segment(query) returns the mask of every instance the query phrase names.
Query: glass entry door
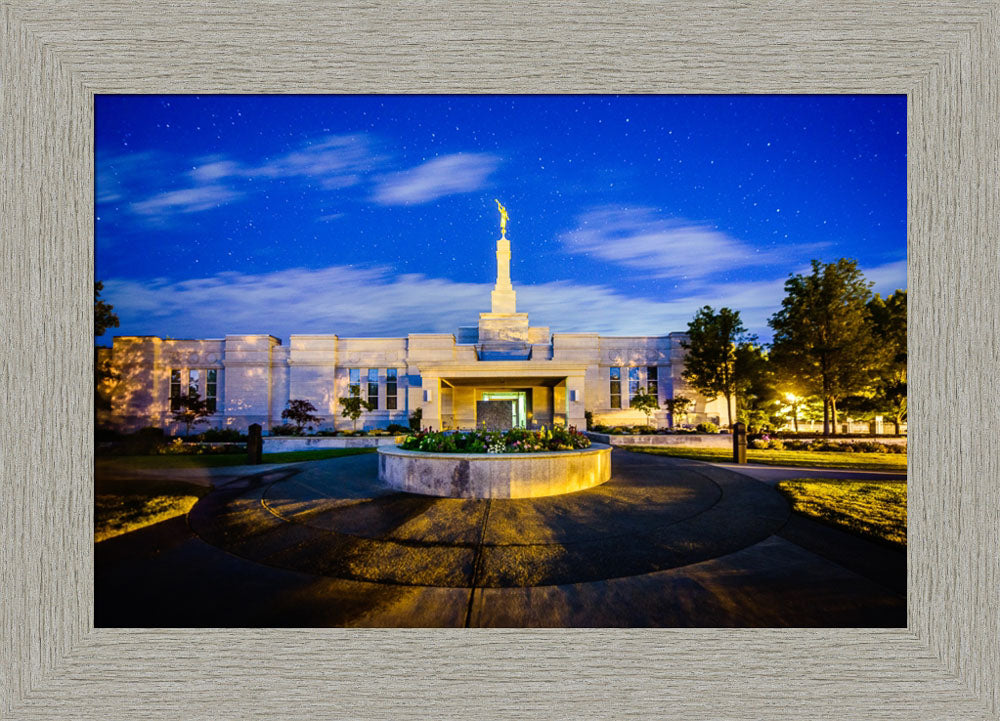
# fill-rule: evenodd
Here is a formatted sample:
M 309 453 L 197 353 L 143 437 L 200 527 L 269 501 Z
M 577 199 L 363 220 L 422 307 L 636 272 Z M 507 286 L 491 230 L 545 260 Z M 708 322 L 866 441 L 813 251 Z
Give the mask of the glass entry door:
M 526 391 L 504 391 L 502 392 L 483 392 L 482 400 L 486 401 L 495 400 L 506 400 L 515 401 L 512 405 L 512 427 L 526 428 Z

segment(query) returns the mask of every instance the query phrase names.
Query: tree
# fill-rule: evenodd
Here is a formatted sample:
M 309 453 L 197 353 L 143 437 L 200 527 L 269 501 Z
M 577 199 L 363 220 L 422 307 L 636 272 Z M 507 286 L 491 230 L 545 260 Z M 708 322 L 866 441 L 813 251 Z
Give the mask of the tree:
M 115 370 L 109 358 L 102 358 L 100 350 L 95 346 L 94 366 L 95 380 L 94 386 L 95 392 L 95 411 L 111 411 L 111 400 L 107 393 L 108 388 L 122 378 Z M 119 319 L 113 311 L 112 305 L 100 300 L 100 294 L 103 289 L 103 283 L 98 281 L 95 285 L 94 328 L 95 338 L 102 336 L 109 327 L 119 327 Z
M 750 343 L 743 343 L 737 349 L 738 364 L 742 369 L 737 396 L 737 417 L 752 432 L 780 427 L 786 422 L 784 413 L 785 405 L 778 388 L 778 382 L 774 366 L 770 361 L 769 355 L 763 347 Z
M 669 414 L 670 427 L 672 428 L 682 419 L 686 417 L 688 409 L 693 401 L 683 396 L 676 396 L 665 400 L 665 406 Z
M 370 411 L 374 409 L 375 405 L 360 397 L 360 389 L 358 385 L 351 385 L 349 388 L 349 396 L 339 398 L 339 402 L 343 409 L 342 413 L 343 417 L 350 418 L 353 422 L 355 431 L 357 430 L 356 423 L 364 411 Z
M 119 320 L 117 316 L 113 311 L 113 306 L 101 300 L 99 296 L 103 288 L 103 282 L 97 281 L 95 284 L 95 311 L 94 330 L 95 338 L 103 335 L 109 327 L 119 327 Z
M 813 259 L 811 274 L 790 276 L 785 285 L 785 295 L 781 309 L 767 322 L 775 332 L 770 356 L 777 366 L 801 381 L 824 402 L 824 435 L 829 435 L 831 419 L 835 428 L 837 420 L 837 400 L 857 392 L 871 383 L 873 368 L 878 366 L 883 355 L 874 338 L 871 317 L 867 305 L 872 296 L 871 285 L 864 277 L 854 260 L 843 258 L 827 265 Z
M 180 395 L 172 400 L 177 408 L 173 412 L 173 417 L 175 421 L 185 424 L 185 436 L 189 436 L 191 426 L 207 422 L 203 419 L 213 413 L 208 408 L 207 401 L 200 398 L 198 392 L 193 390 L 186 395 Z
M 640 387 L 630 400 L 630 408 L 641 411 L 646 417 L 646 426 L 650 425 L 650 418 L 653 411 L 660 408 L 656 394 L 647 393 L 645 388 Z
M 896 435 L 900 434 L 900 425 L 907 419 L 907 290 L 897 290 L 883 300 L 880 295 L 875 295 L 868 305 L 873 327 L 873 334 L 884 350 L 883 363 L 878 369 L 874 392 L 874 401 L 877 408 L 886 412 L 893 420 Z
M 306 400 L 296 399 L 288 401 L 288 407 L 282 411 L 281 416 L 282 420 L 290 420 L 296 427 L 300 434 L 306 425 L 321 422 L 324 418 L 312 415 L 317 410 L 313 404 Z
M 688 340 L 682 344 L 687 351 L 682 377 L 697 390 L 710 400 L 722 395 L 726 400 L 729 427 L 733 422 L 732 400 L 746 384 L 746 364 L 750 356 L 745 350 L 756 342 L 756 338 L 748 333 L 742 323 L 739 312 L 723 307 L 717 313 L 709 306 L 703 306 L 688 325 Z

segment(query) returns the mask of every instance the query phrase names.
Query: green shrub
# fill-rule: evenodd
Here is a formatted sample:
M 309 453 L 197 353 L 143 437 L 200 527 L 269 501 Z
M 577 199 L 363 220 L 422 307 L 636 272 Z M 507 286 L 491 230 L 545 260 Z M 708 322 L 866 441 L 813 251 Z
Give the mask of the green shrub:
M 167 440 L 162 428 L 154 427 L 145 427 L 123 437 L 121 445 L 121 452 L 126 455 L 147 455 L 154 454 L 166 444 Z
M 768 442 L 768 448 L 774 450 L 785 450 L 786 446 L 782 440 L 778 439 L 773 439 Z
M 269 435 L 274 436 L 298 436 L 302 435 L 302 430 L 295 425 L 287 424 L 281 424 L 270 427 Z
M 704 422 L 697 424 L 696 429 L 697 433 L 710 434 L 716 434 L 720 431 L 716 424 L 709 422 Z
M 409 426 L 411 431 L 420 431 L 422 423 L 422 408 L 417 408 L 409 417 Z
M 392 423 L 387 426 L 386 431 L 391 434 L 402 434 L 409 433 L 411 429 L 410 427 L 401 425 L 401 424 Z
M 759 450 L 763 450 L 769 448 L 769 442 L 764 440 L 758 439 L 753 439 L 748 442 L 748 448 Z
M 593 430 L 594 426 L 593 421 L 593 415 L 592 411 L 585 411 L 585 415 L 586 429 L 589 430 Z
M 207 442 L 246 442 L 247 436 L 236 429 L 225 428 L 227 429 L 208 429 L 192 437 L 200 441 Z

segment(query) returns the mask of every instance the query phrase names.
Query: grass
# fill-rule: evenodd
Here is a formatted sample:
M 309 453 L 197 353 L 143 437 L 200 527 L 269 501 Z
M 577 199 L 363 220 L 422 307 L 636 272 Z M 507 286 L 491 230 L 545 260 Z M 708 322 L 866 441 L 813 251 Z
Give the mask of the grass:
M 840 527 L 863 536 L 883 541 L 895 546 L 905 548 L 907 540 L 906 482 L 900 481 L 851 481 L 807 478 L 780 482 L 776 487 L 789 501 L 794 511 L 820 521 Z
M 877 453 L 858 453 L 747 449 L 747 462 L 764 465 L 821 468 L 834 468 L 885 471 L 906 471 L 907 454 Z M 624 446 L 628 450 L 710 462 L 732 462 L 732 450 L 723 448 L 706 448 L 663 446 L 656 447 L 636 446 Z
M 181 515 L 185 515 L 198 500 L 209 491 L 207 487 L 172 481 L 141 483 L 122 481 L 109 481 L 98 479 L 95 491 L 95 543 L 117 536 Z
M 98 466 L 137 469 L 167 469 L 208 468 L 247 465 L 247 456 L 245 452 L 229 454 L 179 455 L 144 455 L 104 457 L 97 460 Z M 263 463 L 285 463 L 320 460 L 358 454 L 375 452 L 376 448 L 336 448 L 263 454 Z
M 192 506 L 211 489 L 207 486 L 191 484 L 178 481 L 144 481 L 109 479 L 98 474 L 95 489 L 95 543 L 188 513 Z M 246 461 L 246 453 L 239 454 L 122 456 L 97 459 L 98 468 L 112 468 L 116 470 L 205 468 L 244 465 Z M 267 454 L 263 456 L 264 463 L 283 463 L 318 460 L 374 452 L 375 448 L 348 448 L 344 449 L 323 449 Z

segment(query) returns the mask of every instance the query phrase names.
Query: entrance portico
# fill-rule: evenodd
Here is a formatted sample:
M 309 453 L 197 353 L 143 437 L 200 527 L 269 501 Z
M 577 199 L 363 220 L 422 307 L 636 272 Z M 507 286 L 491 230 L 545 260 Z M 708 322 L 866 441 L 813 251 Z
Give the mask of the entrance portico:
M 584 427 L 584 391 L 586 364 L 554 363 L 550 361 L 481 361 L 468 364 L 441 364 L 419 365 L 419 372 L 422 382 L 422 426 L 436 429 L 471 429 L 477 427 L 476 401 L 487 400 L 493 394 L 517 394 L 524 399 L 524 425 L 528 428 L 557 425 Z

